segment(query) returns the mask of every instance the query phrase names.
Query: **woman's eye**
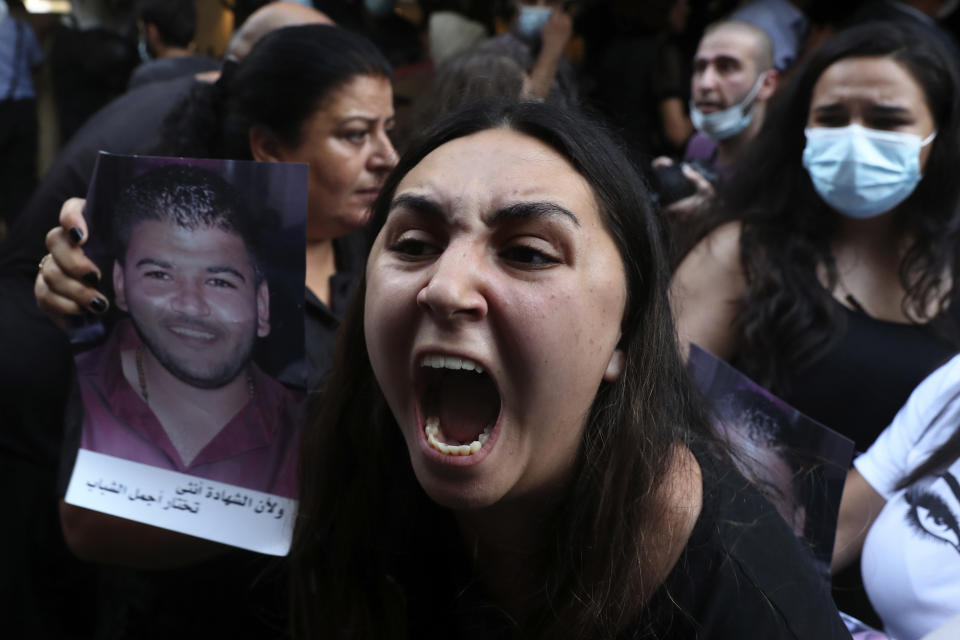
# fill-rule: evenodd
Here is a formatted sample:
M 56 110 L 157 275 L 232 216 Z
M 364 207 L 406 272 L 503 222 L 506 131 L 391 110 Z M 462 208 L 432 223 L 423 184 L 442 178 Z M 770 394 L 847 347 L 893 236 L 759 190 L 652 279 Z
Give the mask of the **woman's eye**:
M 536 267 L 547 266 L 559 263 L 561 259 L 528 245 L 519 244 L 510 246 L 501 251 L 501 256 L 508 261 L 527 266 L 534 266 Z
M 420 258 L 434 255 L 440 252 L 439 248 L 425 239 L 406 237 L 401 237 L 389 246 L 388 250 L 399 255 L 403 258 L 410 259 Z
M 367 130 L 353 130 L 345 133 L 344 136 L 349 142 L 356 144 L 362 144 L 367 138 L 369 134 Z
M 815 119 L 814 124 L 819 127 L 830 127 L 828 128 L 843 127 L 850 124 L 848 118 L 841 116 L 821 116 Z
M 891 130 L 895 130 L 906 124 L 903 120 L 897 119 L 875 119 L 865 124 L 871 129 L 882 130 L 886 131 Z

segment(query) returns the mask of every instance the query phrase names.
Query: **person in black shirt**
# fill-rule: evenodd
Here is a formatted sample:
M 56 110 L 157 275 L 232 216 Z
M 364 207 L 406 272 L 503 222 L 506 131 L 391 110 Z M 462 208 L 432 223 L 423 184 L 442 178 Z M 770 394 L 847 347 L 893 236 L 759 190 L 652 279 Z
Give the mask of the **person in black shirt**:
M 542 103 L 492 102 L 465 107 L 412 143 L 374 205 L 368 266 L 347 316 L 333 371 L 301 448 L 301 502 L 290 559 L 295 635 L 305 638 L 690 638 L 848 638 L 826 591 L 784 520 L 739 476 L 709 434 L 708 421 L 683 369 L 667 298 L 667 267 L 659 230 L 644 182 L 602 128 L 576 114 Z

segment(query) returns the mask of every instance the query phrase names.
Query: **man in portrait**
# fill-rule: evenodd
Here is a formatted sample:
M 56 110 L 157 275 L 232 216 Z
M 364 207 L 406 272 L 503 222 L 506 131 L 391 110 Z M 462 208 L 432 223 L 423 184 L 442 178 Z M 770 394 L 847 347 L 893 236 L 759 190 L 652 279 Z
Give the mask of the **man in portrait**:
M 104 344 L 77 357 L 84 412 L 81 448 L 159 467 L 287 497 L 295 497 L 296 445 L 303 399 L 264 373 L 252 359 L 256 342 L 270 334 L 270 291 L 257 242 L 263 230 L 257 216 L 220 175 L 195 167 L 176 165 L 151 170 L 135 178 L 121 193 L 114 208 L 112 282 L 115 295 L 114 306 L 124 313 Z

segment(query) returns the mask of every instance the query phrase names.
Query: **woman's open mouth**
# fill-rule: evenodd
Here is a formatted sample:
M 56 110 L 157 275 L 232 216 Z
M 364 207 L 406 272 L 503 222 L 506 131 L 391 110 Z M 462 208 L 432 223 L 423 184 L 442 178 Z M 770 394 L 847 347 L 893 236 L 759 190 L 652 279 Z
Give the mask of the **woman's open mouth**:
M 501 408 L 500 395 L 493 379 L 479 364 L 466 358 L 440 355 L 426 355 L 421 360 L 420 410 L 425 438 L 429 447 L 447 456 L 472 456 L 480 452 L 487 445 L 499 419 Z

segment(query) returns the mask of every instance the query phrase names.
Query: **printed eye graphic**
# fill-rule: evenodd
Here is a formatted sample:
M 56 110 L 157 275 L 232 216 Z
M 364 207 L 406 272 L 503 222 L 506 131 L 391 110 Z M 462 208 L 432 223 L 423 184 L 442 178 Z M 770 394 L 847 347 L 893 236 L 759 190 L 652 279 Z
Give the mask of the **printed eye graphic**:
M 911 527 L 921 535 L 940 542 L 950 545 L 960 553 L 960 526 L 955 515 L 940 496 L 930 491 L 925 487 L 915 485 L 908 490 L 905 497 L 910 507 L 906 515 L 906 520 Z

